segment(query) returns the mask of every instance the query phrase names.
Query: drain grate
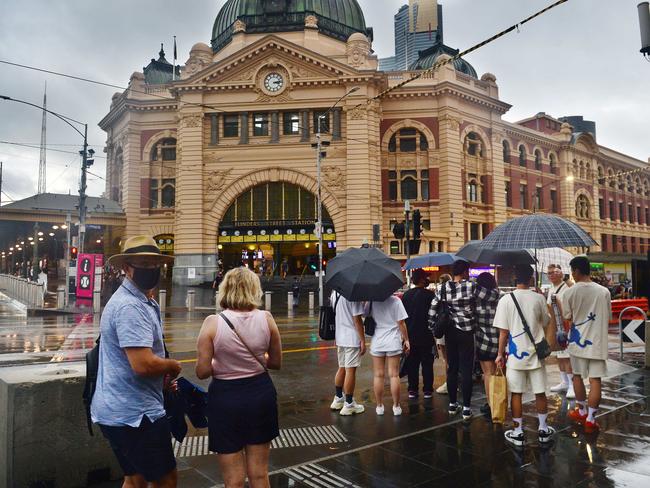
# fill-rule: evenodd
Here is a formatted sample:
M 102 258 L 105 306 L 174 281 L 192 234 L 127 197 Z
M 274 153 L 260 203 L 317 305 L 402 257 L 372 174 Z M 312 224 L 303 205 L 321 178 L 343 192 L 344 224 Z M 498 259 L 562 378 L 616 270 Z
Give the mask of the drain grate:
M 285 429 L 281 429 L 278 437 L 272 441 L 271 448 L 273 449 L 299 447 L 344 443 L 348 441 L 346 437 L 334 426 L 319 426 L 313 427 Z M 175 439 L 173 442 L 174 453 L 176 458 L 192 457 L 209 455 L 210 453 L 208 446 L 208 435 L 204 436 L 196 436 L 186 437 L 182 443 L 178 443 Z
M 294 480 L 311 487 L 316 488 L 361 488 L 360 486 L 346 480 L 316 464 L 309 464 L 285 470 L 285 474 Z

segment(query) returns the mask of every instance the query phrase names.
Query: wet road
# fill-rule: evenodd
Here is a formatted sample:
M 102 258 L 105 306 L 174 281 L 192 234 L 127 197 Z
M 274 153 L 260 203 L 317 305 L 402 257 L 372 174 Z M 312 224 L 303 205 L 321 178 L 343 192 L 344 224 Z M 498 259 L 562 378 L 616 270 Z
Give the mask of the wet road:
M 279 395 L 281 436 L 274 444 L 271 455 L 272 487 L 355 487 L 534 486 L 633 487 L 650 486 L 650 373 L 611 361 L 610 369 L 615 376 L 605 382 L 603 407 L 599 421 L 604 428 L 599 436 L 588 436 L 566 422 L 566 411 L 572 406 L 563 396 L 551 395 L 549 421 L 560 433 L 554 445 L 547 449 L 538 447 L 533 430 L 529 432 L 530 444 L 522 451 L 511 450 L 503 441 L 503 429 L 478 416 L 468 423 L 446 414 L 447 396 L 436 394 L 432 400 L 403 400 L 403 417 L 376 416 L 371 398 L 371 367 L 369 358 L 365 357 L 359 372 L 357 398 L 368 407 L 365 414 L 352 418 L 342 418 L 328 409 L 333 393 L 333 374 L 336 368 L 336 355 L 331 343 L 320 341 L 317 335 L 316 318 L 304 312 L 290 318 L 286 312 L 275 314 L 282 335 L 284 351 L 284 370 L 272 374 Z M 90 314 L 29 319 L 0 296 L 0 367 L 37 362 L 81 360 L 97 336 L 98 321 Z M 219 486 L 221 478 L 214 457 L 207 452 L 205 441 L 206 431 L 191 431 L 184 444 L 175 446 L 179 467 L 180 487 L 203 488 Z M 195 341 L 205 313 L 175 313 L 165 317 L 165 333 L 171 354 L 183 362 L 183 375 L 194 381 Z M 530 400 L 525 406 L 525 426 L 530 429 L 537 425 Z M 483 388 L 477 385 L 474 401 L 475 413 L 484 402 Z M 436 384 L 441 383 L 444 364 L 436 362 Z M 551 363 L 549 384 L 555 384 L 558 369 Z M 119 487 L 121 483 L 104 483 L 101 488 Z

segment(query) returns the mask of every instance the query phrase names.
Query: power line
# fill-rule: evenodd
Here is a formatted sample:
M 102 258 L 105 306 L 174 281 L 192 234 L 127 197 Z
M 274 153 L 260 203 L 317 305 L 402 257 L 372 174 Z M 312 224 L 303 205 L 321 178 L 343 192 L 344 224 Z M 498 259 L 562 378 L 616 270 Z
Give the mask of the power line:
M 10 145 L 29 148 L 36 149 L 40 149 L 40 146 L 33 145 L 24 143 L 5 141 L 0 140 L 0 144 Z M 46 150 L 51 152 L 55 152 L 69 154 L 80 154 L 77 152 L 60 149 L 47 148 L 46 146 Z M 95 158 L 106 159 L 105 156 L 94 155 Z

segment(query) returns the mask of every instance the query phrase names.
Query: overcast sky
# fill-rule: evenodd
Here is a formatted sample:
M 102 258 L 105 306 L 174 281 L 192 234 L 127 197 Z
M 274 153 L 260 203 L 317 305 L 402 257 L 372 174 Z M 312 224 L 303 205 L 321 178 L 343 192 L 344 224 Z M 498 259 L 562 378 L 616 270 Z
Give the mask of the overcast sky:
M 554 116 L 581 114 L 597 123 L 598 143 L 646 161 L 650 155 L 649 117 L 650 111 L 650 64 L 639 54 L 640 44 L 636 0 L 573 0 L 468 57 L 480 75 L 488 71 L 496 75 L 502 100 L 514 105 L 505 118 L 512 122 L 544 111 Z M 0 60 L 26 64 L 124 86 L 133 71 L 140 71 L 158 52 L 162 41 L 171 60 L 172 36 L 177 35 L 180 61 L 184 63 L 194 42 L 210 42 L 213 19 L 226 0 L 3 0 L 0 21 Z M 106 137 L 97 124 L 107 112 L 114 89 L 0 64 L 0 94 L 41 104 L 45 81 L 48 83 L 48 108 L 89 124 L 89 142 L 101 156 Z M 553 0 L 445 0 L 444 5 L 445 43 L 463 50 L 549 4 Z M 80 136 L 62 122 L 48 118 L 47 191 L 78 192 Z M 35 194 L 38 176 L 39 150 L 0 143 L 0 161 L 4 161 L 3 190 L 17 200 Z M 0 101 L 0 141 L 39 145 L 41 129 L 41 111 L 12 102 Z M 393 15 L 406 0 L 360 0 L 369 26 L 375 27 L 374 49 L 381 58 L 393 55 Z M 90 176 L 88 193 L 99 196 L 104 190 L 103 180 Z M 98 158 L 91 171 L 104 177 L 105 160 Z

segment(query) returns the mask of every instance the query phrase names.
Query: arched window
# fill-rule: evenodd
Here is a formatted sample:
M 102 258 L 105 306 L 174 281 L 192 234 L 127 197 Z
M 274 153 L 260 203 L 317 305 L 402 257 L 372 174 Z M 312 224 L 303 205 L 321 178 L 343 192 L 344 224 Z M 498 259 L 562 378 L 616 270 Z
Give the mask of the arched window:
M 640 178 L 637 177 L 635 181 L 635 190 L 638 195 L 642 195 L 643 193 L 643 189 L 642 187 Z
M 123 153 L 122 148 L 119 148 L 116 153 L 114 160 L 114 166 L 111 189 L 111 199 L 117 202 L 122 203 L 122 196 L 123 164 Z
M 597 169 L 598 181 L 599 185 L 604 186 L 605 183 L 604 178 L 605 175 L 603 167 L 599 165 Z
M 429 149 L 429 142 L 424 134 L 415 128 L 403 128 L 393 135 L 389 141 L 388 147 L 388 151 L 392 153 L 396 152 L 405 153 L 420 151 L 425 151 Z
M 650 196 L 650 182 L 649 184 L 648 180 L 644 180 L 643 185 L 643 193 L 646 197 Z M 647 222 L 647 225 L 650 225 L 650 222 Z
M 590 219 L 591 215 L 591 211 L 589 199 L 584 195 L 579 195 L 576 201 L 576 217 L 583 219 Z
M 405 171 L 401 171 L 401 184 L 400 182 L 401 196 L 402 200 L 417 200 L 418 196 L 417 192 L 418 188 L 417 177 L 417 171 L 413 170 L 407 170 Z
M 585 173 L 584 162 L 581 160 L 579 164 L 579 176 L 581 179 L 585 179 Z
M 632 179 L 632 177 L 628 175 L 626 179 L 626 188 L 628 192 L 633 193 L 634 189 Z
M 510 164 L 511 160 L 511 150 L 509 142 L 505 140 L 504 139 L 502 143 L 503 149 L 503 161 L 506 163 Z
M 552 152 L 549 156 L 549 158 L 550 170 L 551 174 L 557 174 L 557 162 L 556 157 Z
M 527 155 L 525 147 L 522 143 L 519 147 L 519 164 L 522 168 L 527 166 Z
M 587 180 L 591 180 L 592 178 L 592 173 L 591 166 L 589 162 L 588 161 L 585 165 L 585 175 Z
M 484 144 L 479 135 L 474 132 L 470 132 L 466 137 L 464 144 L 465 151 L 468 155 L 478 157 L 484 157 Z
M 471 178 L 467 185 L 467 198 L 469 202 L 478 203 L 479 201 L 479 185 L 475 178 Z
M 620 174 L 617 177 L 618 190 L 623 191 L 625 190 L 625 183 L 623 178 Z
M 541 150 L 537 149 L 534 154 L 535 154 L 535 169 L 539 171 L 543 170 L 542 169 L 542 155 Z
M 616 179 L 614 176 L 614 172 L 610 167 L 607 172 L 607 178 L 608 186 L 611 188 L 616 188 L 616 183 L 617 185 Z
M 151 161 L 176 161 L 176 147 L 177 143 L 176 139 L 172 138 L 165 138 L 155 144 L 151 151 L 150 158 Z
M 162 179 L 161 196 L 161 206 L 164 208 L 175 208 L 175 179 Z

